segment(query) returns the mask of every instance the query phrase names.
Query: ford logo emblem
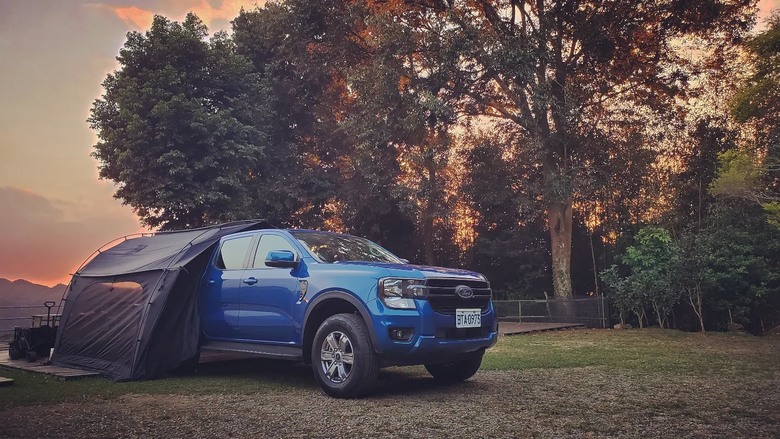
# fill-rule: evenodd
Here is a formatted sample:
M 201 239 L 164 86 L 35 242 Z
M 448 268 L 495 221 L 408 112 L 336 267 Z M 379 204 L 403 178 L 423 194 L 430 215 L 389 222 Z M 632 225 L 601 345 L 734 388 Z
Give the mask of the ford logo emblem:
M 455 293 L 460 297 L 464 299 L 468 299 L 473 297 L 474 293 L 472 289 L 468 286 L 464 285 L 458 285 L 455 289 Z

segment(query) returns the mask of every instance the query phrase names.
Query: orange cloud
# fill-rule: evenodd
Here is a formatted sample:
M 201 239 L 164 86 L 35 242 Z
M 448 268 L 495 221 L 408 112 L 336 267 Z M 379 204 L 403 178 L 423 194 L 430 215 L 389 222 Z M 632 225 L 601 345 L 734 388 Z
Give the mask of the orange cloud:
M 153 21 L 154 13 L 134 6 L 129 7 L 119 7 L 111 8 L 118 18 L 122 19 L 126 23 L 140 29 L 146 29 L 150 27 Z
M 253 9 L 265 4 L 265 0 L 223 0 L 214 6 L 207 0 L 161 0 L 159 6 L 150 10 L 142 9 L 135 6 L 114 6 L 106 4 L 97 4 L 98 7 L 110 10 L 119 18 L 127 24 L 137 30 L 144 30 L 149 28 L 156 13 L 175 20 L 181 20 L 189 12 L 193 12 L 210 28 L 223 25 L 236 17 L 241 9 Z
M 115 238 L 140 231 L 137 219 L 128 212 L 120 214 L 106 206 L 97 206 L 86 203 L 78 203 L 53 200 L 27 190 L 14 187 L 0 187 L 0 273 L 0 278 L 14 279 L 23 278 L 40 284 L 53 285 L 59 282 L 67 283 L 69 276 L 94 250 Z

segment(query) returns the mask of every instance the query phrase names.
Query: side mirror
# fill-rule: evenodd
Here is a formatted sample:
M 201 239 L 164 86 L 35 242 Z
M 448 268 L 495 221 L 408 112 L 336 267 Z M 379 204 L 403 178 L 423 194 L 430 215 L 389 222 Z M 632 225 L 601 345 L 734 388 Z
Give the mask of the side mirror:
M 286 250 L 276 250 L 274 251 L 270 251 L 266 257 L 265 262 L 266 266 L 282 268 L 297 268 L 299 264 L 299 261 L 297 257 L 292 251 Z

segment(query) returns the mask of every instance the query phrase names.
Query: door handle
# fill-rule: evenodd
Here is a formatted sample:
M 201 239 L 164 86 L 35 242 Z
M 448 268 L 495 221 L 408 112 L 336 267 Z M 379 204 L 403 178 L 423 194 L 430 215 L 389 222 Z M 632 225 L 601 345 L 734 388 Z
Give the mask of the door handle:
M 209 279 L 207 283 L 210 285 L 211 285 L 215 284 L 215 280 L 213 279 Z
M 259 281 L 254 277 L 250 277 L 248 278 L 243 280 L 243 283 L 250 285 L 253 285 L 257 283 Z

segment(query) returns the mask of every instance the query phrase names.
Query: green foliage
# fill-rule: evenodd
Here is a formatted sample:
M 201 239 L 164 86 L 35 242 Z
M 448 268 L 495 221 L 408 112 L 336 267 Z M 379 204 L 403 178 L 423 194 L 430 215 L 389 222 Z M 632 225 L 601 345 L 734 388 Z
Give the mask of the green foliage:
M 739 201 L 731 203 L 720 203 L 714 207 L 704 228 L 686 230 L 681 237 L 681 246 L 683 250 L 679 280 L 681 287 L 691 294 L 701 294 L 702 309 L 716 314 L 709 321 L 711 328 L 725 328 L 726 318 L 747 325 L 760 305 L 771 303 L 778 292 L 780 278 L 774 267 L 778 258 L 776 243 L 780 237 L 775 229 L 767 228 L 762 209 Z
M 715 194 L 743 198 L 762 204 L 775 203 L 780 199 L 780 11 L 776 10 L 768 21 L 768 28 L 750 39 L 746 44 L 754 72 L 744 83 L 731 103 L 731 113 L 734 119 L 747 127 L 752 135 L 749 143 L 750 151 L 734 152 L 733 155 L 721 157 L 722 168 L 719 180 L 712 188 Z M 769 222 L 776 223 L 778 218 L 774 205 L 765 206 Z
M 460 189 L 462 197 L 477 217 L 475 228 L 476 240 L 466 256 L 470 267 L 488 275 L 497 297 L 504 299 L 541 298 L 543 292 L 552 290 L 549 267 L 549 257 L 545 249 L 548 245 L 538 196 L 540 188 L 528 175 L 533 163 L 521 148 L 523 137 L 509 128 L 502 133 L 491 136 L 477 136 L 464 139 L 474 147 L 464 154 L 464 171 Z M 504 153 L 512 153 L 513 159 L 504 158 Z
M 780 106 L 780 55 L 780 11 L 775 11 L 768 21 L 767 29 L 748 40 L 746 46 L 751 56 L 756 71 L 733 100 L 731 109 L 732 115 L 739 122 L 769 118 L 773 123 L 777 121 L 777 110 Z
M 333 219 L 336 192 L 345 187 L 350 176 L 343 165 L 351 152 L 351 142 L 340 129 L 337 119 L 344 114 L 342 71 L 350 53 L 336 22 L 329 21 L 325 10 L 339 10 L 338 2 L 316 2 L 289 1 L 270 3 L 265 7 L 241 12 L 232 23 L 236 51 L 251 61 L 255 70 L 270 86 L 269 112 L 273 116 L 265 159 L 258 163 L 256 173 L 264 182 L 256 187 L 251 200 L 259 215 L 281 225 L 316 228 Z
M 627 275 L 622 277 L 615 265 L 601 272 L 602 279 L 610 289 L 623 321 L 627 312 L 631 311 L 636 315 L 641 327 L 645 307 L 652 306 L 659 326 L 668 326 L 667 319 L 672 309 L 680 301 L 680 293 L 676 283 L 677 269 L 679 265 L 679 252 L 667 230 L 655 226 L 648 226 L 640 230 L 635 238 L 636 243 L 628 248 L 621 259 Z
M 678 59 L 672 40 L 693 36 L 709 47 L 719 47 L 739 38 L 752 23 L 752 9 L 747 2 L 728 3 L 719 1 L 679 2 L 645 1 L 640 9 L 634 1 L 614 1 L 594 7 L 578 7 L 571 3 L 546 1 L 520 2 L 392 2 L 376 4 L 374 17 L 392 15 L 393 38 L 383 39 L 384 28 L 378 25 L 368 42 L 370 49 L 392 47 L 393 58 L 381 58 L 382 63 L 411 65 L 439 88 L 428 90 L 447 97 L 458 113 L 502 120 L 525 138 L 529 148 L 539 148 L 532 179 L 543 185 L 540 197 L 549 214 L 555 293 L 566 298 L 571 295 L 570 271 L 571 226 L 554 227 L 556 220 L 570 225 L 573 200 L 592 198 L 599 185 L 589 183 L 597 175 L 607 179 L 611 171 L 624 169 L 613 165 L 616 157 L 636 151 L 653 154 L 656 149 L 623 148 L 641 136 L 649 114 L 669 114 L 675 108 L 675 98 L 683 95 L 695 69 Z M 643 154 L 637 154 L 635 170 L 646 170 Z M 602 201 L 613 199 L 602 191 Z M 376 75 L 375 83 L 386 79 Z
M 109 75 L 103 84 L 106 93 L 93 104 L 89 124 L 99 135 L 93 156 L 99 160 L 100 177 L 114 181 L 118 186 L 115 196 L 131 206 L 146 225 L 166 229 L 190 227 L 253 216 L 254 212 L 250 203 L 256 182 L 255 167 L 264 157 L 271 116 L 265 106 L 269 99 L 267 86 L 245 58 L 237 54 L 233 43 L 225 33 L 219 33 L 207 41 L 207 27 L 192 13 L 182 23 L 172 22 L 158 15 L 147 33 L 130 32 L 118 58 L 120 69 Z
M 99 138 L 93 155 L 99 160 L 100 176 L 118 183 L 116 196 L 131 206 L 148 226 L 170 229 L 250 217 L 264 217 L 279 225 L 337 229 L 366 236 L 417 262 L 458 263 L 486 273 L 503 297 L 539 297 L 567 261 L 583 275 L 570 290 L 588 291 L 593 283 L 591 267 L 610 265 L 610 240 L 593 245 L 593 237 L 607 236 L 624 242 L 647 216 L 666 215 L 678 239 L 677 244 L 660 228 L 643 228 L 617 264 L 601 273 L 623 317 L 653 314 L 662 326 L 683 291 L 698 298 L 711 326 L 718 326 L 726 309 L 739 319 L 755 321 L 756 308 L 771 302 L 778 285 L 766 269 L 780 261 L 768 243 L 777 238 L 757 218 L 780 225 L 775 164 L 778 158 L 778 19 L 748 43 L 756 69 L 734 102 L 733 115 L 757 134 L 751 151 L 736 150 L 738 136 L 723 118 L 709 117 L 687 128 L 676 110 L 698 72 L 719 66 L 680 59 L 672 41 L 690 37 L 715 52 L 739 40 L 753 19 L 749 2 L 645 2 L 643 8 L 622 0 L 591 8 L 572 8 L 560 2 L 362 2 L 286 0 L 239 13 L 230 36 L 219 33 L 209 39 L 204 23 L 191 14 L 180 24 L 158 16 L 146 33 L 130 32 L 119 57 L 120 68 L 104 81 L 105 94 L 95 102 L 89 121 Z M 453 239 L 464 215 L 473 215 L 473 245 L 464 251 Z M 679 128 L 694 141 L 677 151 L 664 151 Z M 661 186 L 671 173 L 666 161 L 681 165 L 672 194 Z M 763 197 L 764 210 L 742 206 L 737 198 Z M 749 228 L 738 221 L 740 211 L 753 211 Z M 555 202 L 561 223 L 544 217 Z M 556 277 L 555 291 L 566 293 L 567 285 Z M 571 228 L 566 221 L 572 206 L 576 216 Z
M 637 310 L 642 306 L 641 298 L 636 296 L 630 285 L 627 277 L 621 276 L 617 265 L 613 265 L 601 271 L 600 276 L 610 295 L 611 302 L 617 308 L 621 323 L 625 323 L 628 316 Z
M 710 117 L 699 120 L 691 129 L 690 136 L 692 141 L 686 147 L 680 155 L 682 170 L 674 175 L 672 184 L 675 190 L 675 204 L 674 211 L 670 212 L 671 220 L 676 229 L 683 229 L 691 224 L 699 223 L 706 215 L 715 198 L 709 189 L 713 181 L 718 177 L 719 167 L 718 156 L 726 151 L 736 148 L 738 134 L 734 129 L 730 128 L 725 117 L 719 118 Z
M 764 172 L 757 164 L 757 159 L 747 151 L 732 149 L 718 154 L 718 160 L 720 164 L 720 169 L 718 174 L 711 184 L 709 190 L 713 195 L 726 197 L 743 198 L 755 201 L 760 201 L 761 197 L 758 192 Z
M 272 150 L 268 173 L 286 175 L 287 189 L 271 196 L 277 203 L 267 206 L 275 215 L 293 217 L 284 223 L 296 226 L 337 228 L 373 239 L 401 255 L 414 259 L 420 254 L 420 210 L 416 200 L 440 195 L 442 182 L 428 182 L 427 173 L 415 172 L 423 178 L 420 187 L 410 187 L 402 181 L 401 162 L 418 167 L 431 155 L 423 148 L 427 107 L 438 112 L 438 104 L 431 99 L 421 101 L 419 96 L 401 93 L 398 87 L 399 79 L 405 72 L 402 65 L 374 52 L 371 57 L 355 37 L 365 25 L 366 12 L 360 5 L 331 0 L 314 3 L 300 0 L 290 0 L 243 12 L 233 22 L 234 35 L 239 51 L 252 60 L 256 68 L 273 83 L 274 111 L 280 122 L 272 127 Z M 445 141 L 438 149 L 448 149 Z M 440 152 L 433 162 L 441 162 Z M 291 207 L 279 210 L 279 205 Z
M 780 201 L 771 201 L 773 202 L 764 203 L 763 207 L 767 216 L 767 223 L 777 229 L 780 229 Z

